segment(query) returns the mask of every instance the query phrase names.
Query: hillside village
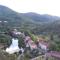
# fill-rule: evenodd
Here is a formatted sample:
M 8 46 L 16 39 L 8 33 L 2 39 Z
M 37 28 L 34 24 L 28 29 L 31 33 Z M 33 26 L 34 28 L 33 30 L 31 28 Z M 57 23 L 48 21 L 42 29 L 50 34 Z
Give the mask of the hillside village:
M 38 49 L 38 47 L 43 50 L 47 51 L 48 50 L 47 46 L 49 45 L 46 44 L 49 44 L 45 42 L 41 39 L 36 41 L 36 43 L 32 40 L 30 36 L 25 36 L 26 35 L 22 33 L 17 31 L 15 28 L 13 32 L 12 30 L 11 37 L 12 35 L 12 44 L 10 45 L 15 45 L 15 43 L 13 43 L 15 39 L 15 42 L 17 40 L 19 39 L 17 37 L 18 35 L 22 35 L 23 36 L 23 40 L 25 44 L 25 48 L 28 49 L 28 47 L 31 51 L 35 49 Z M 16 46 L 18 46 L 18 41 L 16 42 Z M 13 48 L 14 48 L 14 47 L 13 46 Z M 9 50 L 10 50 L 10 49 L 9 48 Z
M 54 16 L 46 14 L 41 15 L 41 14 L 36 13 L 32 12 L 24 13 L 18 13 L 5 6 L 0 5 L 0 60 L 60 60 L 60 17 L 56 16 Z
M 60 55 L 59 55 L 59 52 L 56 52 L 56 51 L 51 51 L 49 50 L 49 41 L 44 40 L 41 36 L 40 38 L 37 38 L 36 42 L 33 41 L 30 36 L 28 36 L 28 34 L 25 35 L 24 33 L 19 32 L 15 29 L 13 31 L 12 30 L 10 34 L 8 33 L 12 38 L 11 40 L 12 40 L 12 42 L 8 48 L 6 45 L 4 46 L 4 44 L 2 45 L 2 44 L 0 44 L 1 47 L 0 47 L 0 49 L 3 49 L 4 52 L 10 54 L 11 55 L 11 54 L 19 53 L 19 55 L 23 55 L 24 56 L 25 53 L 28 53 L 29 59 L 32 59 L 39 56 L 46 55 L 45 59 L 51 56 L 53 56 L 57 58 L 60 59 L 60 57 L 59 57 Z M 24 41 L 25 47 L 23 47 L 21 46 L 19 47 L 19 43 L 18 43 L 18 36 L 20 36 L 21 35 L 23 37 L 23 41 Z M 19 59 L 22 58 L 19 56 Z M 56 53 L 58 54 L 56 55 Z M 4 47 L 5 47 L 5 48 Z

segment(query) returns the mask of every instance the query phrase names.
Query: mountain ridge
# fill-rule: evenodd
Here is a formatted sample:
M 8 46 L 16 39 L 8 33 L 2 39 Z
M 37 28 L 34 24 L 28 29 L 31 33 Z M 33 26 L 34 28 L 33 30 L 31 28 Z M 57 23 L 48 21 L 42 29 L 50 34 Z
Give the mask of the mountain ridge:
M 14 27 L 19 27 L 19 29 L 25 29 L 23 30 L 27 29 L 25 30 L 30 30 L 34 32 L 39 32 L 37 33 L 42 32 L 47 32 L 45 31 L 49 32 L 53 32 L 51 31 L 57 32 L 55 31 L 59 32 L 60 31 L 59 26 L 60 28 L 60 17 L 56 16 L 53 16 L 45 14 L 42 15 L 37 13 L 32 12 L 26 13 L 18 13 L 14 11 L 7 7 L 3 6 L 0 5 L 0 21 L 8 21 L 8 23 L 4 23 L 4 22 L 0 24 L 0 28 L 1 28 L 1 26 L 5 27 L 6 30 L 6 27 L 11 27 L 9 28 Z M 59 22 L 59 23 L 58 24 L 58 22 Z M 56 29 L 56 27 L 57 27 L 57 28 Z
M 60 19 L 60 17 L 48 15 L 49 14 L 43 14 L 43 15 L 36 13 L 32 12 L 24 13 L 18 13 L 5 6 L 0 5 L 0 18 L 1 16 L 10 17 L 11 14 L 11 19 L 13 17 L 14 19 L 17 15 L 18 18 L 22 17 L 23 18 L 24 17 L 32 20 L 38 22 L 44 22 L 47 21 L 45 22 L 49 21 L 50 22 L 52 20 L 56 20 Z M 14 16 L 15 16 L 15 17 L 14 18 Z

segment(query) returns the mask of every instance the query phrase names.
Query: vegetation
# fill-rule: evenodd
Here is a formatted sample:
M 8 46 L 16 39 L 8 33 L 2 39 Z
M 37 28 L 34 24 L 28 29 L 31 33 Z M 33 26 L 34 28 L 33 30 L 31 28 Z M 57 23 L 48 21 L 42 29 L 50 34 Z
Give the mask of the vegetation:
M 55 36 L 54 36 L 52 41 L 50 43 L 50 50 L 59 51 L 60 51 L 60 39 L 57 35 Z
M 17 60 L 18 55 L 14 54 L 12 54 L 10 55 L 5 52 L 3 52 L 0 48 L 0 60 Z
M 47 15 L 42 15 L 30 12 L 31 13 L 24 13 L 26 14 L 20 13 L 16 13 L 18 12 L 13 11 L 7 7 L 3 6 L 0 6 L 0 21 L 3 21 L 1 22 L 0 23 L 0 43 L 5 43 L 9 45 L 10 45 L 11 41 L 11 37 L 9 35 L 3 34 L 1 33 L 4 32 L 8 32 L 10 28 L 11 29 L 14 29 L 15 28 L 19 30 L 20 31 L 25 33 L 31 37 L 33 41 L 36 41 L 37 40 L 37 36 L 40 35 L 42 35 L 44 38 L 47 34 L 47 36 L 50 40 L 49 39 L 50 43 L 50 49 L 53 50 L 60 51 L 60 17 Z M 19 41 L 20 45 L 18 46 L 23 46 L 24 48 L 23 44 L 24 46 L 23 38 L 19 36 L 18 39 L 19 37 Z M 8 22 L 3 22 L 6 21 Z M 52 36 L 51 34 L 52 32 Z

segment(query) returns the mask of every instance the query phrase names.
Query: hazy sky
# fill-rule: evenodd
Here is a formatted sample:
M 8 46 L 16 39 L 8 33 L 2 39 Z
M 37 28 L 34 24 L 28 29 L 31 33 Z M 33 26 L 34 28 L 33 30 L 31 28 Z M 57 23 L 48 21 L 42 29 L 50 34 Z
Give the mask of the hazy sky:
M 60 0 L 0 0 L 0 5 L 4 5 L 18 12 L 24 13 L 27 12 L 36 12 L 42 14 L 48 14 L 53 15 L 60 16 Z

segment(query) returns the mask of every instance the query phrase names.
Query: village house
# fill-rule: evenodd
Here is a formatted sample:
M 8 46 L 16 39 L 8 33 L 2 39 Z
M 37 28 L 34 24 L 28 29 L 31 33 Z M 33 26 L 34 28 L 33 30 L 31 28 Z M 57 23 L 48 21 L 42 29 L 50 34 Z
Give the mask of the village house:
M 34 42 L 34 41 L 31 40 L 31 37 L 27 36 L 26 36 L 24 40 L 26 47 L 30 47 L 31 51 L 32 50 L 37 48 L 37 46 Z
M 49 43 L 42 38 L 41 38 L 37 41 L 38 43 L 38 47 L 43 51 L 47 52 L 49 49 L 48 50 L 49 44 Z

